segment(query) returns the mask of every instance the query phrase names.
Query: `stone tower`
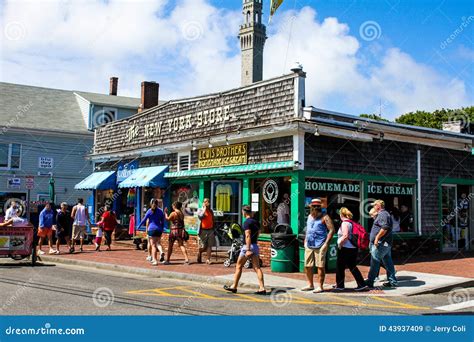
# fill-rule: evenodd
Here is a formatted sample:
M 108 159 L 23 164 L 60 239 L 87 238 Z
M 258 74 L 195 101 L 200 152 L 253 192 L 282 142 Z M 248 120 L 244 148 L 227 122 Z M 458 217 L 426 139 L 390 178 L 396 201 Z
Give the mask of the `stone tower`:
M 266 38 L 266 28 L 262 21 L 262 0 L 243 0 L 243 10 L 244 22 L 240 27 L 239 35 L 241 50 L 241 80 L 242 86 L 248 85 L 261 80 L 263 75 L 263 51 Z

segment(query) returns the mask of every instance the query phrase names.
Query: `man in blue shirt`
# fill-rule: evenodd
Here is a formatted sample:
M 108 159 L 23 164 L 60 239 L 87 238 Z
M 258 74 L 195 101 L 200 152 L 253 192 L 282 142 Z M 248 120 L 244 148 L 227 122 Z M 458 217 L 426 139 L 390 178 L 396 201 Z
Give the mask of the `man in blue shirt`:
M 391 215 L 385 209 L 385 204 L 383 200 L 377 200 L 372 204 L 377 213 L 370 235 L 370 245 L 369 245 L 371 257 L 370 268 L 367 283 L 368 286 L 373 288 L 375 279 L 378 276 L 380 268 L 380 264 L 383 263 L 387 271 L 387 276 L 388 282 L 382 284 L 386 287 L 397 287 L 397 282 L 394 265 L 391 254 L 391 250 L 393 242 L 392 221 Z

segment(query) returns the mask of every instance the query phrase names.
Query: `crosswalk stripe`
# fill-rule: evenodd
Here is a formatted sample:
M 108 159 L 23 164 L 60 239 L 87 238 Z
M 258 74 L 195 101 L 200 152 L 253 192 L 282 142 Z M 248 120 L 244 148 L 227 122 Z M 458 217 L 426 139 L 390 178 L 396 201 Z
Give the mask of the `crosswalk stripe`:
M 443 311 L 455 311 L 472 307 L 474 307 L 474 300 L 469 300 L 471 301 L 466 301 L 458 303 L 451 304 L 443 306 L 437 307 L 435 309 Z

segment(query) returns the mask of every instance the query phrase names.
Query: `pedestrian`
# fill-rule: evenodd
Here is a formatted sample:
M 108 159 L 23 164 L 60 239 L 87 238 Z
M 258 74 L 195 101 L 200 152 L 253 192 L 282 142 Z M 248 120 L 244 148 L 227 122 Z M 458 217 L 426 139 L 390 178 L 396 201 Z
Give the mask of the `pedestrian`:
M 401 219 L 401 215 L 400 210 L 396 207 L 394 207 L 391 213 L 392 223 L 392 231 L 396 233 L 400 232 L 401 228 L 400 223 Z
M 107 247 L 106 251 L 111 251 L 112 235 L 117 225 L 117 219 L 115 213 L 111 210 L 110 205 L 106 204 L 104 207 L 104 211 L 101 217 L 101 220 L 98 224 L 102 225 L 103 229 L 103 234 L 105 238 L 105 243 Z
M 139 227 L 146 223 L 147 229 L 148 243 L 151 248 L 151 256 L 150 260 L 153 266 L 158 265 L 158 251 L 160 254 L 160 262 L 164 262 L 164 254 L 163 249 L 161 243 L 161 237 L 164 230 L 164 215 L 163 211 L 159 207 L 159 203 L 157 199 L 152 199 L 150 202 L 150 209 L 146 212 L 145 216 L 141 222 L 140 221 Z
M 360 271 L 357 266 L 358 246 L 352 243 L 350 238 L 353 230 L 353 221 L 352 223 L 353 215 L 348 208 L 343 207 L 339 210 L 341 222 L 342 222 L 337 234 L 339 239 L 337 241 L 338 249 L 336 271 L 336 284 L 333 290 L 340 291 L 345 289 L 345 271 L 348 267 L 350 271 L 357 283 L 356 291 L 362 291 L 368 288 Z
M 9 207 L 6 211 L 5 214 L 4 221 L 7 221 L 13 218 L 18 217 L 18 206 L 17 202 L 13 200 L 13 201 L 10 202 L 10 206 Z
M 205 250 L 207 255 L 206 263 L 211 265 L 211 258 L 212 248 L 215 244 L 214 219 L 214 215 L 213 211 L 210 207 L 210 202 L 208 198 L 204 198 L 202 210 L 197 214 L 200 219 L 200 224 L 198 236 L 198 241 L 199 249 L 197 259 L 197 263 L 202 263 L 202 254 Z
M 184 215 L 182 211 L 182 202 L 177 201 L 172 204 L 172 212 L 169 216 L 167 207 L 164 212 L 166 220 L 168 220 L 171 224 L 169 236 L 169 242 L 166 261 L 165 260 L 164 264 L 170 264 L 170 260 L 173 250 L 173 245 L 176 240 L 185 258 L 184 265 L 189 265 L 189 260 L 187 250 L 184 244 L 186 237 L 186 233 L 184 225 Z
M 324 291 L 325 271 L 326 254 L 328 249 L 329 244 L 334 234 L 334 226 L 332 220 L 328 215 L 323 213 L 322 204 L 321 199 L 317 198 L 311 201 L 310 206 L 310 215 L 308 215 L 306 232 L 304 244 L 305 248 L 305 260 L 304 264 L 306 277 L 309 285 L 301 289 L 303 291 L 314 291 L 314 293 L 319 293 Z M 319 286 L 315 290 L 313 277 L 314 277 L 313 267 L 317 268 Z
M 373 288 L 375 279 L 379 273 L 381 264 L 385 266 L 387 273 L 388 282 L 383 284 L 384 287 L 396 287 L 398 283 L 395 274 L 395 270 L 391 254 L 393 240 L 392 223 L 391 215 L 385 209 L 385 202 L 382 200 L 376 200 L 373 204 L 373 206 L 377 212 L 370 235 L 370 245 L 369 245 L 371 257 L 369 274 L 366 282 L 369 287 Z
M 100 248 L 102 243 L 103 235 L 103 231 L 104 223 L 101 221 L 100 220 L 97 224 L 97 230 L 94 242 L 95 247 L 95 251 L 96 251 L 100 252 Z
M 82 198 L 79 198 L 75 207 L 74 205 L 71 215 L 72 220 L 73 218 L 72 242 L 71 247 L 72 245 L 72 252 L 76 251 L 75 250 L 75 246 L 76 240 L 80 240 L 80 251 L 83 252 L 83 241 L 87 234 L 87 230 L 86 228 L 87 222 L 90 226 L 91 224 L 89 213 L 87 207 L 84 206 Z
M 223 289 L 236 294 L 238 286 L 242 273 L 243 268 L 247 260 L 251 260 L 253 268 L 257 275 L 259 284 L 259 290 L 254 294 L 261 295 L 266 295 L 266 290 L 264 284 L 264 276 L 260 266 L 260 262 L 258 240 L 260 229 L 258 221 L 253 218 L 252 212 L 250 206 L 244 206 L 242 209 L 242 213 L 245 219 L 244 226 L 244 238 L 245 243 L 241 250 L 237 261 L 233 284 L 230 286 L 225 285 Z
M 72 252 L 71 247 L 71 243 L 70 238 L 72 230 L 72 221 L 71 214 L 68 210 L 68 204 L 64 201 L 60 206 L 60 210 L 57 215 L 56 236 L 56 246 L 57 254 L 60 254 L 60 248 L 61 240 L 65 240 L 67 246 L 70 254 Z
M 56 215 L 50 203 L 46 202 L 44 209 L 40 212 L 39 219 L 39 224 L 38 235 L 39 239 L 38 246 L 38 254 L 42 255 L 46 253 L 42 250 L 42 246 L 45 238 L 48 238 L 49 254 L 57 254 L 57 251 L 53 249 L 53 244 L 52 237 L 53 229 L 56 229 Z

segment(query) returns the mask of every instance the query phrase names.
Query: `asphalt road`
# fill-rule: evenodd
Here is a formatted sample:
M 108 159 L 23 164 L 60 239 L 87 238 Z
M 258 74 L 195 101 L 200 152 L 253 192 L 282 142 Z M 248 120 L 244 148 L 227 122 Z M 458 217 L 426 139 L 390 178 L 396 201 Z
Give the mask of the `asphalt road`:
M 125 274 L 116 272 L 88 269 L 76 266 L 56 265 L 34 267 L 0 260 L 0 315 L 395 315 L 450 314 L 435 308 L 450 304 L 449 293 L 433 294 L 408 297 L 385 297 L 359 294 L 352 296 L 327 293 L 323 294 L 312 294 L 279 291 L 264 297 L 254 295 L 252 289 L 242 288 L 236 296 L 226 292 L 220 286 L 212 284 L 212 277 L 208 283 L 200 283 L 154 278 L 147 276 Z M 452 313 L 456 314 L 469 312 L 472 308 L 466 308 Z M 467 295 L 474 299 L 474 289 L 469 289 Z

